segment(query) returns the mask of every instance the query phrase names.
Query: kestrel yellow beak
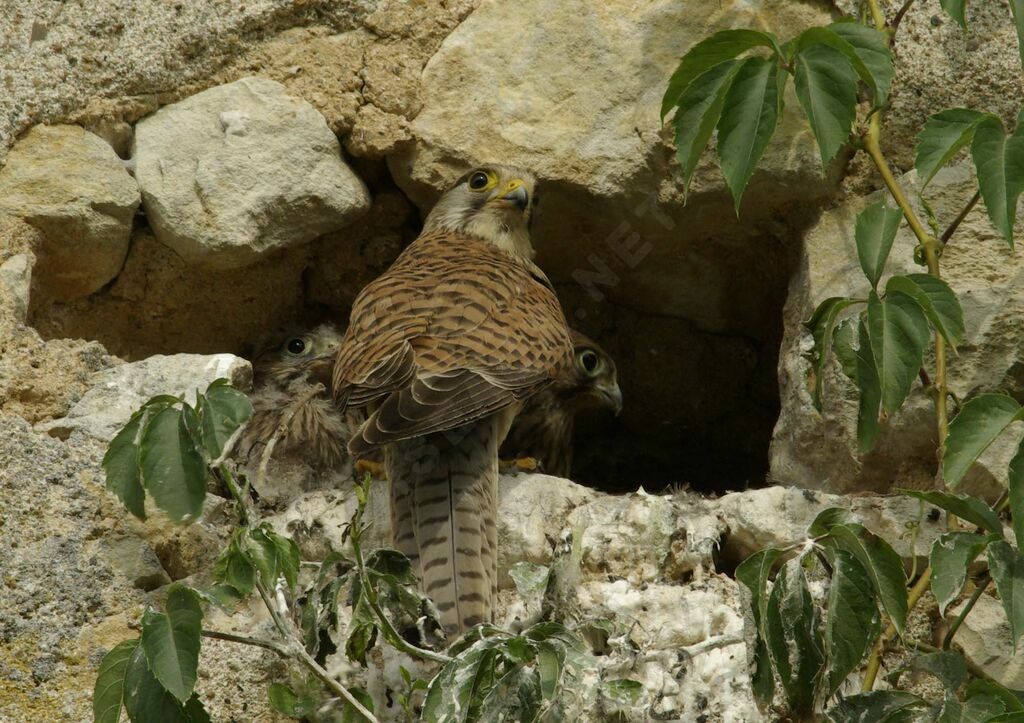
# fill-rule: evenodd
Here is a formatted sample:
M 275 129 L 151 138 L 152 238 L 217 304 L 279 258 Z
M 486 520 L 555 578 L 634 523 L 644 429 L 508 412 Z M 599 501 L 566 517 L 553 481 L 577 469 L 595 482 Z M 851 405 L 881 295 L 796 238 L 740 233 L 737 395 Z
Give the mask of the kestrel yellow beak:
M 524 211 L 527 207 L 529 203 L 529 194 L 523 179 L 515 178 L 508 182 L 502 191 L 496 196 L 494 200 L 509 204 L 514 206 L 520 211 Z

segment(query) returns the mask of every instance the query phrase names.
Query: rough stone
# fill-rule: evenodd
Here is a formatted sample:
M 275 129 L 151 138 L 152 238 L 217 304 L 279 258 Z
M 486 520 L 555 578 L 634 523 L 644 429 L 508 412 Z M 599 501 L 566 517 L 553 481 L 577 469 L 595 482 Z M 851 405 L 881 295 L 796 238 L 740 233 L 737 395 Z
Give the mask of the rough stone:
M 157 355 L 141 361 L 114 366 L 95 375 L 92 386 L 70 410 L 66 417 L 39 425 L 39 429 L 63 438 L 76 428 L 100 440 L 109 441 L 129 419 L 132 413 L 151 397 L 162 394 L 183 395 L 189 403 L 194 403 L 196 392 L 204 390 L 209 383 L 219 378 L 226 378 L 236 387 L 244 390 L 251 385 L 252 375 L 251 365 L 246 360 L 227 354 L 208 355 L 178 354 L 167 356 Z
M 75 126 L 38 126 L 27 134 L 12 151 L 0 175 L 0 210 L 24 219 L 42 232 L 44 243 L 36 250 L 38 283 L 46 295 L 65 300 L 90 294 L 109 282 L 120 270 L 126 256 L 133 217 L 140 200 L 138 188 L 108 144 L 97 136 Z
M 27 320 L 32 270 L 36 260 L 32 254 L 14 254 L 0 265 L 0 301 L 13 316 L 16 321 L 24 324 Z
M 165 107 L 138 122 L 132 151 L 147 217 L 158 238 L 191 263 L 219 269 L 242 267 L 273 251 L 305 242 L 350 223 L 370 206 L 365 186 L 341 160 L 339 144 L 321 115 L 308 103 L 287 95 L 282 85 L 268 79 L 251 77 L 211 89 Z
M 809 363 L 804 355 L 811 347 L 810 333 L 802 326 L 817 304 L 831 296 L 862 297 L 868 289 L 858 263 L 853 235 L 856 215 L 867 204 L 883 195 L 853 200 L 823 214 L 817 225 L 807 234 L 798 273 L 792 279 L 784 318 L 785 330 L 778 364 L 782 407 L 771 445 L 771 478 L 778 483 L 838 492 L 858 490 L 887 491 L 893 486 L 929 488 L 936 472 L 934 417 L 931 400 L 917 384 L 903 409 L 887 420 L 874 450 L 861 458 L 856 447 L 857 393 L 834 360 L 825 369 L 823 411 L 819 416 L 810 400 Z M 1024 264 L 1007 246 L 989 220 L 982 203 L 977 205 L 967 216 L 942 255 L 943 277 L 960 296 L 968 336 L 948 362 L 949 390 L 964 402 L 979 393 L 1002 390 L 1024 400 L 1019 350 L 1024 341 L 1020 320 L 1024 302 L 1021 280 Z M 944 227 L 963 209 L 976 187 L 971 165 L 961 164 L 944 169 L 932 181 L 924 194 Z M 997 446 L 977 464 L 964 489 L 985 496 L 996 496 L 1004 483 L 1008 450 Z M 896 237 L 887 268 L 889 274 L 921 272 L 913 257 L 916 240 L 904 225 Z M 920 190 L 913 171 L 900 181 L 912 190 Z
M 1024 657 L 1018 654 L 1010 643 L 1011 629 L 1002 603 L 990 594 L 983 594 L 964 621 L 955 638 L 956 644 L 968 660 L 978 665 L 1002 685 L 1015 690 L 1024 690 Z M 946 611 L 949 620 L 955 619 L 964 607 L 966 601 Z

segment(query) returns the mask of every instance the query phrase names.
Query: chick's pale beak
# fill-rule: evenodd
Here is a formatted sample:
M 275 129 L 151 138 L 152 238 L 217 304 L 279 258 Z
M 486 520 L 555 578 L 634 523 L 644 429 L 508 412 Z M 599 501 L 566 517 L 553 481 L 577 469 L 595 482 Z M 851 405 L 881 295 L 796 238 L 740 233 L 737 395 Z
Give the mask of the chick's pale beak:
M 508 184 L 504 190 L 501 200 L 514 204 L 521 212 L 526 209 L 529 203 L 529 195 L 525 185 L 521 179 L 513 179 Z
M 617 383 L 605 385 L 600 385 L 599 390 L 603 400 L 614 412 L 617 416 L 621 412 L 623 405 L 623 398 L 621 390 Z

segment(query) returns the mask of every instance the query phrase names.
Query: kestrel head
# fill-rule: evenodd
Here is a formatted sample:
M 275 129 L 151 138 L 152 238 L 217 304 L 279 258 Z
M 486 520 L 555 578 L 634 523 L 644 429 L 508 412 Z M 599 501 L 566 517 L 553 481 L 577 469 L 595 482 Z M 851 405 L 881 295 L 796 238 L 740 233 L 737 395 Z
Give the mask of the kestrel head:
M 617 380 L 617 372 L 614 360 L 598 344 L 579 332 L 571 330 L 574 348 L 573 367 L 571 373 L 556 383 L 569 404 L 576 409 L 598 407 L 606 407 L 611 409 L 617 414 L 622 409 L 623 399 Z
M 535 201 L 535 178 L 528 172 L 507 166 L 491 165 L 473 169 L 460 178 L 439 200 L 425 221 L 424 230 L 431 231 L 441 229 L 463 234 L 489 242 L 508 253 L 528 259 L 534 255 L 529 235 L 529 224 Z
M 281 337 L 274 343 L 257 354 L 253 364 L 256 383 L 269 382 L 283 388 L 291 382 L 304 377 L 311 382 L 329 380 L 338 345 L 341 339 L 341 333 L 333 324 L 323 324 L 305 332 L 290 334 L 281 341 Z

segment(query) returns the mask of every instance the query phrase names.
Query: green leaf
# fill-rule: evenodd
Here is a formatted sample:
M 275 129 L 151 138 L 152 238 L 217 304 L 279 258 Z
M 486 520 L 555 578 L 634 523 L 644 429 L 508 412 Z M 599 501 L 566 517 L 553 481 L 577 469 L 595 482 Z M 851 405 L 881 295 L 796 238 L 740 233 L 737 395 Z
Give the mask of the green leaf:
M 365 720 L 364 716 L 360 713 L 350 704 L 346 703 L 343 708 L 342 714 L 339 723 L 360 723 Z M 365 690 L 358 688 L 349 688 L 349 692 L 372 714 L 374 708 L 372 699 Z
M 932 569 L 931 587 L 939 606 L 940 615 L 944 615 L 948 605 L 958 598 L 961 593 L 966 580 L 968 567 L 993 539 L 1000 539 L 994 536 L 985 536 L 969 532 L 955 531 L 943 535 L 934 542 L 930 555 L 930 565 Z
M 129 718 L 134 723 L 193 723 L 177 698 L 165 689 L 149 669 L 143 646 L 138 645 L 132 655 L 126 669 L 124 701 Z
M 765 638 L 764 622 L 766 617 L 768 598 L 766 591 L 767 581 L 774 565 L 783 551 L 773 548 L 767 548 L 751 555 L 738 566 L 735 573 L 736 579 L 750 591 L 751 597 L 752 616 L 757 633 L 753 664 L 752 686 L 754 694 L 758 701 L 765 705 L 771 702 L 774 692 L 774 677 Z
M 681 60 L 670 80 L 662 102 L 661 115 L 662 121 L 673 108 L 680 104 L 680 100 L 692 82 L 711 68 L 725 61 L 733 59 L 745 52 L 756 47 L 778 48 L 773 36 L 759 31 L 744 29 L 731 29 L 718 32 L 693 46 Z
M 902 211 L 897 208 L 891 210 L 883 199 L 868 206 L 858 214 L 855 227 L 855 236 L 858 255 L 861 267 L 872 288 L 876 288 L 881 277 L 893 243 L 903 217 Z
M 940 4 L 944 11 L 959 24 L 966 30 L 966 19 L 965 14 L 966 4 L 966 0 L 940 0 Z
M 218 379 L 209 385 L 200 405 L 202 433 L 206 449 L 211 459 L 215 459 L 220 456 L 224 445 L 231 435 L 251 417 L 253 411 L 251 402 L 246 395 L 231 386 L 227 379 Z
M 1018 118 L 1017 128 L 1010 137 L 1005 136 L 1002 123 L 998 117 L 988 114 L 977 127 L 971 149 L 977 172 L 981 195 L 991 220 L 1012 248 L 1017 201 L 1024 187 L 1024 124 L 1021 114 Z
M 165 613 L 146 612 L 143 618 L 141 642 L 150 669 L 161 685 L 183 703 L 190 698 L 196 682 L 201 638 L 202 610 L 197 596 L 192 590 L 176 584 L 171 586 L 167 600 Z
M 784 565 L 776 579 L 768 602 L 765 626 L 768 646 L 774 665 L 785 691 L 790 708 L 794 711 L 806 713 L 814 708 L 814 683 L 822 664 L 822 656 L 815 633 L 814 609 L 804 574 L 800 558 L 793 558 Z
M 679 99 L 677 112 L 674 118 L 677 157 L 683 176 L 684 195 L 688 189 L 692 176 L 720 118 L 727 93 L 741 65 L 740 61 L 728 60 L 712 67 L 694 80 Z
M 856 352 L 856 381 L 859 392 L 859 403 L 857 427 L 859 450 L 863 455 L 872 449 L 880 431 L 879 415 L 881 400 L 881 389 L 878 371 L 875 364 L 867 322 L 867 314 L 860 318 L 858 325 L 858 348 Z
M 944 280 L 922 273 L 891 277 L 886 284 L 886 294 L 901 293 L 911 298 L 918 303 L 934 327 L 953 348 L 963 339 L 964 333 L 963 311 L 956 295 Z
M 823 169 L 827 169 L 829 163 L 848 141 L 856 115 L 857 93 L 856 75 L 847 57 L 836 49 L 827 45 L 814 44 L 799 51 L 795 58 L 795 86 L 797 97 L 807 116 L 819 147 Z M 824 28 L 811 29 L 826 32 L 838 42 L 848 45 L 845 41 Z
M 815 376 L 815 381 L 812 391 L 812 401 L 816 409 L 821 412 L 821 405 L 824 370 L 832 344 L 837 321 L 841 313 L 853 304 L 862 303 L 855 299 L 840 297 L 830 297 L 819 304 L 811 318 L 803 324 L 811 333 L 814 340 L 814 345 L 810 354 L 811 369 Z
M 833 527 L 829 534 L 842 548 L 854 555 L 864 568 L 884 609 L 898 632 L 903 635 L 908 608 L 907 593 L 907 580 L 902 559 L 885 540 L 858 524 L 846 524 Z
M 818 514 L 808 528 L 807 534 L 811 537 L 818 537 L 826 534 L 833 526 L 846 524 L 857 523 L 850 509 L 835 507 L 831 507 L 824 510 Z
M 544 592 L 551 574 L 548 566 L 522 561 L 512 566 L 509 571 L 509 575 L 515 584 L 517 593 L 523 598 L 527 598 L 539 592 Z
M 950 693 L 955 693 L 967 679 L 967 669 L 965 661 L 961 653 L 949 650 L 924 654 L 915 657 L 906 667 L 911 670 L 928 673 L 936 677 Z
M 964 404 L 960 411 L 950 423 L 943 456 L 943 471 L 946 484 L 952 489 L 957 486 L 977 459 L 1010 424 L 1021 418 L 1021 406 L 1009 396 L 998 394 L 985 394 L 978 396 Z M 1001 528 L 985 528 L 995 532 L 1001 532 Z
M 206 493 L 207 468 L 199 452 L 195 449 L 180 410 L 168 407 L 157 412 L 146 426 L 140 449 L 140 458 L 143 484 L 159 507 L 166 512 L 171 519 L 179 523 L 195 519 L 201 512 Z
M 603 682 L 601 686 L 601 691 L 603 695 L 623 706 L 632 707 L 637 705 L 643 692 L 643 684 L 637 681 L 628 679 L 618 679 Z
M 1024 702 L 1021 698 L 1021 692 L 1015 693 L 993 680 L 974 679 L 968 684 L 965 695 L 968 700 L 977 695 L 998 698 L 1004 706 L 1006 711 L 1024 713 Z
M 140 480 L 138 439 L 146 411 L 144 407 L 133 414 L 128 422 L 111 441 L 102 461 L 102 465 L 106 473 L 106 487 L 116 495 L 133 515 L 142 520 L 146 519 L 144 502 L 145 494 Z
M 882 299 L 873 291 L 869 294 L 867 321 L 871 347 L 881 389 L 881 404 L 884 411 L 890 414 L 898 410 L 907 396 L 922 364 L 924 349 L 929 340 L 927 320 L 920 306 L 911 298 L 902 294 L 891 294 Z
M 836 549 L 834 553 L 832 578 L 828 591 L 828 613 L 825 619 L 824 639 L 825 657 L 828 663 L 825 679 L 825 696 L 830 698 L 839 688 L 850 673 L 857 669 L 878 635 L 880 627 L 876 600 L 872 590 L 871 580 L 863 565 L 850 553 L 842 549 Z
M 892 690 L 882 690 L 848 696 L 828 710 L 828 717 L 835 723 L 886 723 L 893 716 L 907 710 L 925 710 L 929 707 L 927 701 L 913 694 Z
M 184 712 L 189 723 L 213 723 L 202 702 L 199 698 L 197 694 L 193 693 L 192 697 L 184 704 Z
M 267 529 L 266 534 L 274 546 L 281 575 L 283 575 L 290 589 L 294 589 L 297 583 L 300 564 L 300 552 L 298 547 L 292 539 L 279 535 L 271 529 Z
M 844 39 L 851 47 L 864 68 L 851 59 L 851 63 L 862 79 L 872 89 L 874 98 L 873 105 L 879 107 L 885 103 L 895 73 L 887 34 L 857 22 L 841 20 L 828 26 L 834 33 Z M 864 75 L 865 68 L 871 79 Z
M 901 493 L 922 500 L 946 510 L 961 518 L 995 534 L 1002 538 L 1002 526 L 998 517 L 987 504 L 976 498 L 968 496 L 956 495 L 935 490 L 918 490 L 896 489 Z
M 972 142 L 977 125 L 987 116 L 982 113 L 964 108 L 951 108 L 929 116 L 917 138 L 915 164 L 922 190 L 928 185 L 938 171 L 944 166 L 963 148 Z
M 1018 51 L 1024 65 L 1024 0 L 1009 0 L 1009 4 L 1013 20 L 1016 28 L 1018 40 Z
M 239 594 L 243 596 L 248 594 L 252 591 L 255 581 L 255 569 L 245 554 L 242 552 L 238 537 L 234 536 L 229 546 L 222 552 L 215 565 L 214 572 L 215 579 L 225 583 L 237 590 Z
M 718 127 L 718 151 L 724 176 L 733 196 L 737 215 L 743 193 L 776 127 L 781 103 L 778 90 L 778 66 L 775 61 L 756 57 L 744 59 L 727 93 Z
M 1005 705 L 998 697 L 982 695 L 977 695 L 963 702 L 961 718 L 957 723 L 986 723 L 995 717 L 1006 713 Z
M 852 382 L 857 383 L 857 351 L 854 345 L 857 319 L 853 318 L 846 318 L 839 322 L 834 328 L 832 346 L 833 352 L 840 364 L 843 372 Z
M 118 723 L 124 700 L 126 671 L 131 658 L 139 644 L 138 638 L 121 642 L 108 652 L 101 661 L 94 689 L 93 700 L 94 723 Z
M 1018 443 L 1018 449 L 1009 464 L 1008 473 L 1008 498 L 1013 530 L 1018 547 L 1024 547 L 1024 438 Z
M 292 718 L 301 719 L 313 712 L 307 708 L 305 700 L 301 699 L 286 685 L 279 683 L 274 683 L 269 686 L 268 693 L 270 704 L 275 711 Z
M 258 528 L 250 531 L 245 547 L 245 553 L 247 558 L 259 572 L 264 583 L 271 587 L 276 585 L 280 572 L 277 548 L 264 529 Z
M 1024 636 L 1024 555 L 1004 541 L 1000 540 L 989 545 L 987 552 L 990 573 L 1003 604 L 1011 630 L 1011 644 L 1016 652 L 1021 636 Z

